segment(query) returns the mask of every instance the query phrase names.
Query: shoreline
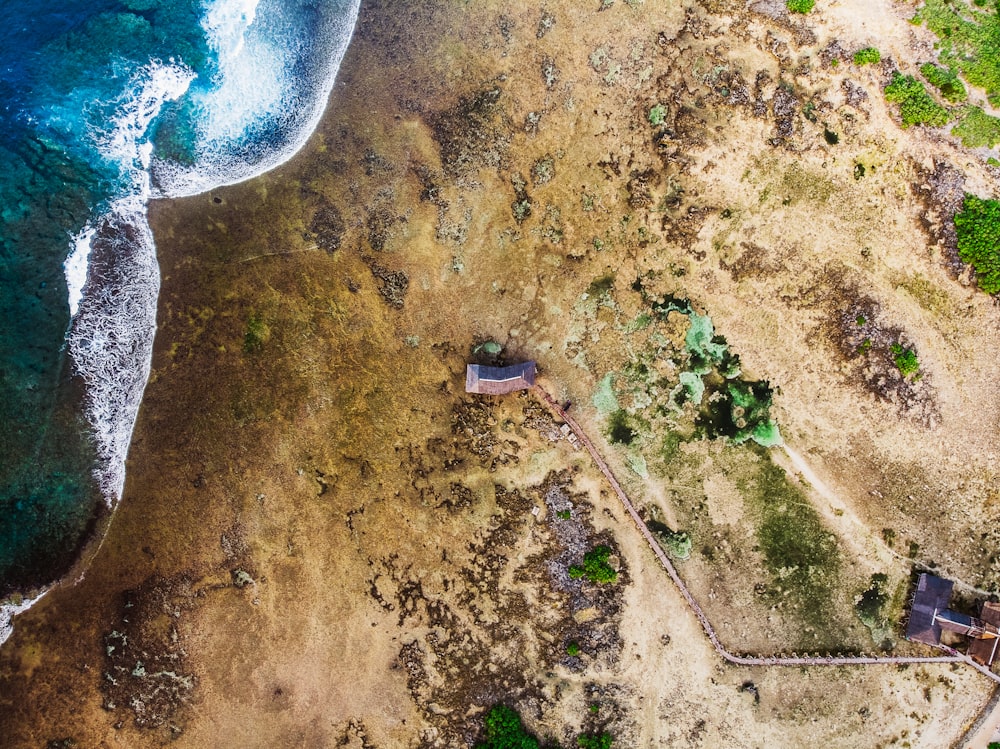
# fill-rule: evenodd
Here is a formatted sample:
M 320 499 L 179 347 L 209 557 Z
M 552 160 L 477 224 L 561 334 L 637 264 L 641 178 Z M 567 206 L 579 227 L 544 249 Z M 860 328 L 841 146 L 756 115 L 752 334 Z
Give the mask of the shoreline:
M 40 588 L 11 592 L 4 600 L 21 597 L 27 601 L 17 605 L 0 601 L 0 646 L 13 632 L 15 617 L 25 612 L 52 588 L 62 586 L 73 577 L 78 584 L 103 542 L 123 492 L 127 455 L 150 368 L 156 327 L 155 317 L 159 288 L 159 276 L 156 243 L 147 220 L 150 200 L 175 200 L 196 196 L 256 179 L 293 159 L 307 144 L 324 117 L 345 54 L 351 43 L 361 0 L 352 0 L 340 45 L 330 56 L 326 74 L 309 110 L 313 111 L 284 149 L 251 171 L 218 183 L 204 184 L 195 191 L 168 195 L 152 195 L 148 187 L 149 155 L 144 156 L 147 186 L 141 198 L 141 215 L 133 197 L 117 200 L 110 212 L 96 218 L 75 236 L 64 266 L 69 290 L 71 312 L 67 354 L 73 377 L 85 381 L 81 409 L 95 433 L 93 440 L 100 456 L 92 474 L 98 483 L 107 509 L 97 512 L 79 541 L 68 571 Z M 141 291 L 142 276 L 151 274 L 155 288 L 144 295 L 151 298 L 153 319 L 146 326 L 149 335 L 136 340 L 125 339 L 125 350 L 140 349 L 139 361 L 117 371 L 131 375 L 125 385 L 126 401 L 117 415 L 112 396 L 122 392 L 121 374 L 99 374 L 113 352 L 104 350 L 94 362 L 79 341 L 107 336 L 109 326 L 126 319 L 134 325 L 136 310 L 111 312 L 102 305 L 102 299 L 129 296 Z M 103 226 L 119 223 L 118 234 L 131 232 L 120 227 L 126 226 L 149 239 L 130 244 L 135 262 L 122 276 L 122 265 L 129 257 L 117 251 L 96 266 L 94 244 Z M 145 123 L 140 134 L 143 138 L 150 122 Z M 107 277 L 120 276 L 116 286 Z M 81 332 L 81 326 L 88 326 L 89 333 Z M 103 279 L 97 284 L 95 273 Z

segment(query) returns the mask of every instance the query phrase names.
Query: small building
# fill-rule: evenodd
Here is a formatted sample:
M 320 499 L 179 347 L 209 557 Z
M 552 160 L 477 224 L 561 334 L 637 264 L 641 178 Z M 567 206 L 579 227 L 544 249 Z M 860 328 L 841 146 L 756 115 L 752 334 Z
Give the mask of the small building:
M 991 666 L 996 656 L 1000 637 L 1000 604 L 985 603 L 979 619 L 948 609 L 953 587 L 952 582 L 923 572 L 918 579 L 906 631 L 906 639 L 934 646 L 940 645 L 943 630 L 966 636 L 970 640 L 967 652 L 969 657 L 982 665 Z
M 492 367 L 470 363 L 467 367 L 466 392 L 472 393 L 496 395 L 505 394 L 533 387 L 535 382 L 536 367 L 534 361 L 530 361 L 505 367 Z

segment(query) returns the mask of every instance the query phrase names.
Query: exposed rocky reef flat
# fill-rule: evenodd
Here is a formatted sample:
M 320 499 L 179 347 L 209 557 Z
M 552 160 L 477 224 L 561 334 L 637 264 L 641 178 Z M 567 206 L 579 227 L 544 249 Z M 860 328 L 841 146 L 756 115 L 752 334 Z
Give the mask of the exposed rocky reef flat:
M 932 30 L 906 22 L 909 5 L 843 0 L 791 15 L 784 2 L 699 2 L 366 2 L 325 118 L 303 153 L 268 176 L 201 196 L 151 207 L 163 278 L 153 372 L 131 447 L 125 496 L 84 578 L 58 587 L 22 617 L 0 653 L 0 718 L 6 746 L 462 747 L 475 744 L 494 703 L 514 706 L 533 733 L 566 746 L 607 731 L 619 746 L 937 747 L 959 738 L 990 698 L 991 686 L 973 670 L 948 664 L 797 669 L 725 667 L 588 456 L 533 394 L 487 398 L 463 393 L 466 362 L 537 361 L 541 379 L 592 436 L 732 652 L 924 652 L 899 637 L 913 564 L 956 578 L 969 606 L 997 589 L 999 310 L 957 255 L 954 216 L 966 191 L 989 197 L 997 187 L 994 166 L 942 129 L 905 128 L 882 92 L 894 69 L 923 63 L 934 50 Z M 780 435 L 822 480 L 819 488 L 778 445 Z M 879 64 L 854 64 L 855 51 L 879 45 Z

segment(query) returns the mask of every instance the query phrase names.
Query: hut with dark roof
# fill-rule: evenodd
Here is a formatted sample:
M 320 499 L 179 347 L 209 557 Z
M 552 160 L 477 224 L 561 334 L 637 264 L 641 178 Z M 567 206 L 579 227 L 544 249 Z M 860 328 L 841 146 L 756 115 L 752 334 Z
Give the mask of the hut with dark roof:
M 968 656 L 982 665 L 989 667 L 996 658 L 1000 637 L 1000 605 L 986 602 L 979 619 L 948 609 L 953 587 L 953 582 L 923 572 L 918 579 L 906 631 L 906 639 L 935 646 L 940 644 L 943 631 L 949 631 L 969 638 Z
M 503 367 L 492 367 L 470 363 L 467 367 L 466 392 L 482 394 L 500 395 L 530 388 L 534 385 L 536 369 L 534 360 L 519 364 Z

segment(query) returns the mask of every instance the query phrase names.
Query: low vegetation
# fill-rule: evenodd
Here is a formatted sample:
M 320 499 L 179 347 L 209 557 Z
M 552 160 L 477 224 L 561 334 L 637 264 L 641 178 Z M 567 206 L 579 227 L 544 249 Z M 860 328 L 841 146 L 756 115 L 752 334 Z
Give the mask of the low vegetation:
M 967 97 L 967 90 L 958 75 L 950 68 L 941 67 L 929 62 L 921 66 L 920 72 L 941 94 L 946 100 L 952 103 L 957 103 L 965 101 Z
M 786 0 L 786 4 L 789 11 L 795 13 L 806 14 L 813 10 L 815 4 L 815 0 Z
M 618 573 L 608 562 L 612 550 L 606 545 L 599 545 L 584 555 L 582 566 L 575 565 L 569 566 L 569 576 L 574 579 L 584 578 L 595 583 L 608 583 L 617 581 Z
M 1000 18 L 993 8 L 985 8 L 986 3 L 978 0 L 970 4 L 951 0 L 926 0 L 913 19 L 915 23 L 923 23 L 941 39 L 938 45 L 940 62 L 961 74 L 969 84 L 985 90 L 993 106 L 1000 103 L 1000 27 Z
M 912 348 L 906 347 L 898 343 L 890 345 L 890 350 L 893 356 L 894 363 L 902 376 L 907 377 L 916 375 L 920 368 L 916 353 Z
M 881 55 L 879 50 L 874 47 L 867 47 L 857 51 L 853 56 L 853 62 L 859 66 L 871 64 L 877 64 L 881 62 Z
M 1000 293 L 1000 202 L 967 194 L 963 202 L 962 209 L 955 217 L 958 253 L 961 260 L 972 265 L 976 272 L 978 285 L 984 291 L 990 294 Z
M 476 744 L 474 749 L 559 749 L 558 744 L 541 744 L 538 739 L 525 728 L 518 712 L 502 704 L 492 707 L 485 717 L 485 741 Z M 577 746 L 583 749 L 610 749 L 613 743 L 613 737 L 607 731 L 596 734 L 580 734 L 577 739 Z
M 963 119 L 953 128 L 952 133 L 961 139 L 963 144 L 967 147 L 974 148 L 986 147 L 991 148 L 1000 142 L 1000 119 L 987 114 L 980 107 L 969 107 Z
M 931 97 L 924 85 L 913 77 L 895 72 L 892 80 L 884 90 L 886 101 L 899 104 L 900 116 L 904 128 L 914 125 L 926 125 L 934 127 L 944 126 L 950 119 L 949 112 Z

